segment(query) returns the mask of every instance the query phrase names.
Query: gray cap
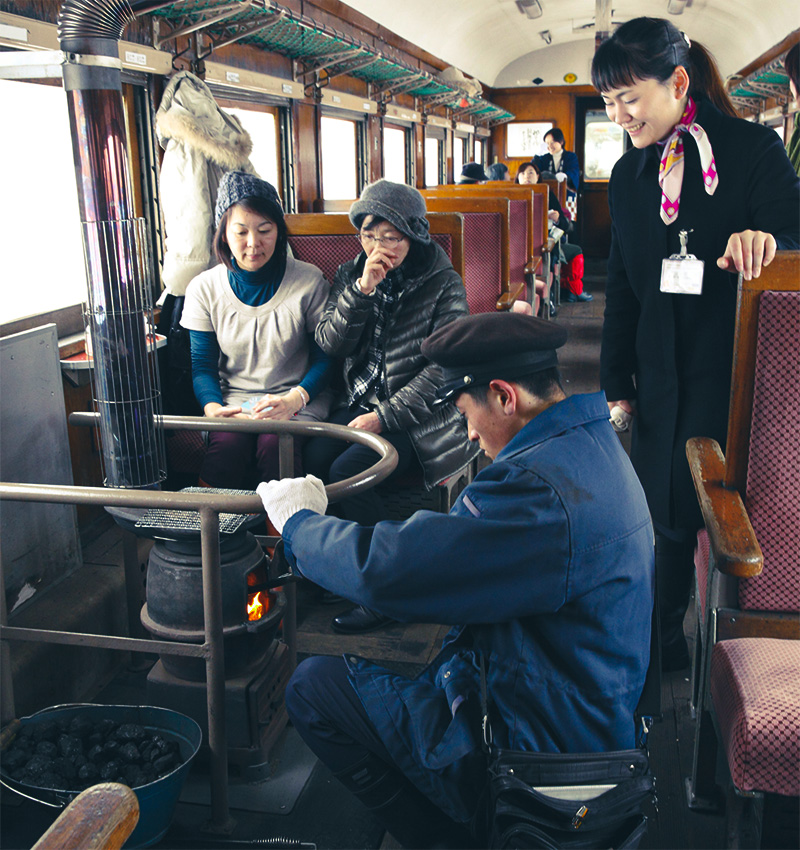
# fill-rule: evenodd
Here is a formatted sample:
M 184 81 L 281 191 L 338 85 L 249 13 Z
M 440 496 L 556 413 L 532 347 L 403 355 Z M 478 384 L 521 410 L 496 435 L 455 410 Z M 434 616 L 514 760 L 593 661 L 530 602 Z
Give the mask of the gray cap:
M 356 228 L 360 228 L 365 217 L 369 215 L 377 216 L 390 222 L 399 231 L 413 240 L 425 244 L 430 243 L 429 226 L 426 216 L 425 200 L 419 191 L 409 185 L 394 183 L 383 178 L 364 187 L 360 198 L 351 207 L 349 213 L 350 220 Z
M 267 201 L 269 206 L 274 208 L 276 214 L 281 220 L 284 216 L 281 202 L 276 189 L 269 183 L 259 178 L 253 174 L 242 171 L 230 171 L 225 173 L 219 185 L 215 210 L 215 226 L 217 226 L 226 210 L 248 197 L 256 197 Z

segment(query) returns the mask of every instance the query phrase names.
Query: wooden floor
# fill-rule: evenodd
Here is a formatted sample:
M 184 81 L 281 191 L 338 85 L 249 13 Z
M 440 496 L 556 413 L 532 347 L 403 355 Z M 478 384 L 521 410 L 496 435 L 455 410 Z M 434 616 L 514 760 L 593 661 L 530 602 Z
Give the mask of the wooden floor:
M 347 848 L 373 850 L 398 846 L 371 817 L 318 763 L 290 814 L 273 816 L 233 810 L 237 823 L 236 831 L 226 839 L 198 835 L 198 825 L 209 815 L 205 807 L 182 802 L 178 804 L 173 827 L 158 848 L 256 846 L 253 842 L 284 835 L 295 841 L 313 842 L 318 848 Z M 662 695 L 663 718 L 650 733 L 651 762 L 657 779 L 658 811 L 652 813 L 642 848 L 692 848 L 697 850 L 725 847 L 723 817 L 693 813 L 685 806 L 684 779 L 689 774 L 692 754 L 693 725 L 689 710 L 689 669 L 664 676 Z M 324 605 L 305 587 L 298 595 L 298 648 L 300 656 L 315 654 L 336 655 L 351 651 L 413 674 L 432 659 L 447 629 L 435 624 L 396 625 L 359 637 L 338 636 L 330 630 L 330 619 L 349 604 Z M 587 261 L 586 288 L 595 295 L 592 302 L 562 305 L 556 320 L 568 328 L 571 338 L 559 354 L 566 391 L 571 394 L 598 390 L 599 345 L 604 303 L 604 265 Z M 8 850 L 30 846 L 54 816 L 40 813 L 33 804 L 6 806 L 4 800 L 0 846 Z M 121 565 L 121 549 L 117 532 L 112 527 L 86 550 L 87 563 Z M 143 686 L 143 675 L 126 670 L 103 696 L 106 703 L 121 696 L 133 702 Z M 692 636 L 692 617 L 687 617 L 687 635 Z

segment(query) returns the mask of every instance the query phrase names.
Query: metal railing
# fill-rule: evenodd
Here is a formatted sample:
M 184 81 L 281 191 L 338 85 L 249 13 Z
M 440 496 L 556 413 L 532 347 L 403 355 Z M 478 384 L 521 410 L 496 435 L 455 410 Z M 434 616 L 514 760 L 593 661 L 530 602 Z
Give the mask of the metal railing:
M 0 651 L 2 715 L 4 723 L 14 718 L 15 712 L 8 640 L 18 640 L 203 658 L 206 665 L 208 726 L 208 744 L 210 753 L 211 819 L 207 827 L 211 832 L 228 832 L 231 827 L 228 799 L 227 742 L 225 727 L 225 684 L 219 526 L 219 513 L 253 514 L 263 512 L 263 506 L 258 495 L 228 495 L 221 493 L 190 493 L 77 486 L 16 483 L 0 483 L 0 500 L 135 508 L 197 511 L 200 516 L 204 626 L 203 644 L 15 627 L 9 625 L 5 593 L 0 591 Z M 329 500 L 336 501 L 375 486 L 392 472 L 397 463 L 397 451 L 384 439 L 374 434 L 338 425 L 302 422 L 163 416 L 156 423 L 165 429 L 210 431 L 215 430 L 279 434 L 279 457 L 281 477 L 293 467 L 293 436 L 326 436 L 364 445 L 374 450 L 379 457 L 374 465 L 358 475 L 326 487 Z M 291 609 L 290 635 L 284 634 L 286 642 L 294 641 L 294 588 L 288 585 L 287 610 Z M 72 413 L 70 424 L 95 425 L 98 417 L 93 413 Z M 3 562 L 0 556 L 0 590 L 5 588 Z

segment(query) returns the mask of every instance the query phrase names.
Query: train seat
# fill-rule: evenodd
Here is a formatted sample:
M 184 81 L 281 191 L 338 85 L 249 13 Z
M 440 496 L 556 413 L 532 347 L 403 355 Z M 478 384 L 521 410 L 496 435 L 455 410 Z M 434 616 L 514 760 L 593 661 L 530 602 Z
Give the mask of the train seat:
M 694 438 L 687 443 L 687 452 L 705 523 L 695 553 L 697 583 L 698 627 L 692 690 L 696 716 L 693 768 L 688 787 L 690 807 L 714 808 L 717 796 L 715 763 L 720 742 L 727 757 L 730 835 L 753 827 L 766 794 L 786 794 L 787 785 L 776 777 L 753 780 L 771 772 L 754 766 L 774 763 L 774 747 L 783 739 L 782 754 L 792 759 L 795 776 L 800 776 L 800 716 L 796 682 L 800 682 L 800 561 L 796 544 L 800 534 L 800 426 L 800 371 L 800 252 L 781 252 L 757 280 L 740 282 L 726 456 L 712 439 Z M 767 716 L 780 718 L 766 736 L 755 733 Z M 779 687 L 781 681 L 796 683 L 794 687 Z

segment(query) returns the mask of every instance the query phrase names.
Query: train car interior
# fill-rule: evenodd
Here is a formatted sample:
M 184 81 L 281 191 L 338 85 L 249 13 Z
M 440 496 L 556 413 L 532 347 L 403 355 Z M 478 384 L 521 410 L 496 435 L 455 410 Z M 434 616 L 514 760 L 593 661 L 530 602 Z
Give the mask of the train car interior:
M 302 737 L 285 695 L 297 666 L 310 658 L 345 659 L 365 717 L 375 709 L 355 683 L 365 658 L 409 682 L 425 681 L 457 619 L 380 613 L 300 574 L 308 511 L 278 523 L 262 503 L 261 480 L 294 478 L 313 470 L 325 438 L 372 460 L 324 481 L 327 512 L 344 520 L 371 499 L 379 521 L 416 554 L 445 544 L 402 536 L 460 513 L 482 516 L 469 496 L 497 463 L 460 404 L 461 462 L 445 468 L 450 446 L 425 455 L 420 446 L 453 410 L 433 400 L 455 368 L 443 360 L 424 413 L 402 419 L 403 444 L 385 440 L 394 376 L 387 341 L 404 308 L 402 285 L 432 255 L 459 281 L 457 316 L 515 323 L 529 317 L 555 350 L 565 396 L 600 397 L 602 427 L 633 461 L 655 528 L 655 572 L 660 546 L 680 548 L 692 574 L 674 634 L 656 605 L 636 734 L 655 781 L 630 844 L 610 831 L 601 846 L 651 849 L 800 848 L 800 308 L 798 8 L 794 0 L 472 0 L 383 4 L 346 0 L 0 0 L 0 144 L 3 293 L 0 308 L 0 843 L 2 850 L 154 847 L 169 850 L 268 846 L 324 850 L 465 847 L 460 830 L 444 837 L 420 825 L 405 838 Z M 309 348 L 308 372 L 295 365 L 282 319 L 257 333 L 236 323 L 213 328 L 197 311 L 197 294 L 217 272 L 249 318 L 294 274 L 305 288 L 302 321 L 290 326 Z M 286 352 L 285 417 L 260 419 L 225 382 L 263 339 Z M 602 76 L 618 31 L 644 16 L 681 35 L 668 77 L 628 69 Z M 685 99 L 678 57 L 695 42 L 709 50 L 718 70 L 737 135 L 702 128 L 712 95 Z M 472 834 L 473 847 L 579 847 L 585 806 L 568 816 L 561 838 Z M 330 353 L 336 320 L 347 330 L 373 304 L 375 340 L 357 355 L 358 337 Z M 250 240 L 275 240 L 251 270 L 230 236 L 237 221 Z M 670 81 L 683 111 L 645 144 Z M 705 241 L 713 217 L 743 223 L 734 246 Z M 428 368 L 418 344 L 442 331 L 423 301 L 412 318 L 426 328 L 409 360 Z M 222 448 L 257 444 L 235 485 Z M 368 207 L 364 189 L 388 185 L 406 207 Z M 279 275 L 255 301 L 241 295 L 264 267 Z M 492 618 L 492 568 L 486 567 L 484 619 L 472 617 L 476 635 Z M 685 420 L 663 400 L 671 395 L 703 412 Z M 389 254 L 379 286 L 367 287 L 374 257 Z M 603 494 L 610 514 L 626 508 L 612 482 Z M 362 415 L 332 422 L 338 397 Z M 662 494 L 648 454 L 666 457 Z M 696 250 L 705 291 L 687 281 Z M 713 277 L 725 305 L 707 313 Z M 247 207 L 240 200 L 260 193 L 273 206 Z M 397 595 L 424 599 L 427 580 Z M 412 712 L 413 733 L 424 737 L 427 723 Z M 448 722 L 461 710 L 461 695 L 447 704 Z M 223 405 L 243 405 L 237 417 L 216 414 Z M 569 464 L 596 466 L 568 448 Z M 660 299 L 646 301 L 641 272 Z M 623 674 L 609 673 L 605 685 L 622 688 Z M 686 186 L 697 167 L 705 185 Z

